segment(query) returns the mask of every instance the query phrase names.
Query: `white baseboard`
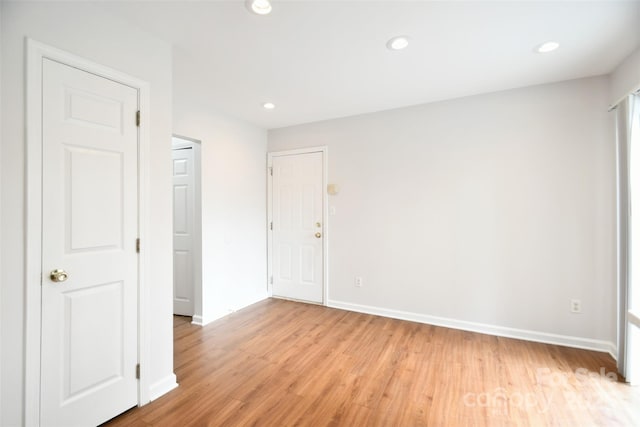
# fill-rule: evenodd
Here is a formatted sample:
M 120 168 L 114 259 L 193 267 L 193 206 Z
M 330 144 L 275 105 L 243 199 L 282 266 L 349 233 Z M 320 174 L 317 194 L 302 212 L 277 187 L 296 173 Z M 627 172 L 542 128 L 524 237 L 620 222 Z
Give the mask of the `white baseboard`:
M 198 315 L 194 315 L 193 317 L 192 315 L 192 320 L 191 324 L 199 326 L 203 326 L 204 325 L 202 316 Z
M 161 380 L 156 382 L 149 387 L 149 393 L 150 401 L 154 400 L 174 389 L 178 386 L 176 375 L 172 373 L 166 377 Z
M 201 323 L 200 322 L 200 326 L 205 326 L 232 313 L 232 311 L 230 310 L 227 310 L 223 311 L 217 311 L 212 313 L 208 313 L 208 317 L 202 317 L 199 319 Z
M 237 311 L 245 308 L 258 302 L 262 301 L 268 297 L 265 294 L 264 296 L 244 302 L 240 305 L 234 308 L 230 308 L 226 310 L 221 310 L 211 313 L 205 318 L 202 316 L 193 316 L 192 320 L 192 324 L 201 326 L 205 326 L 210 323 L 217 320 L 225 317 Z
M 547 333 L 465 321 L 396 310 L 332 300 L 328 300 L 327 306 L 340 309 L 421 323 L 468 331 L 491 335 L 564 346 L 597 351 L 609 353 L 616 360 L 617 348 L 614 343 L 606 341 Z

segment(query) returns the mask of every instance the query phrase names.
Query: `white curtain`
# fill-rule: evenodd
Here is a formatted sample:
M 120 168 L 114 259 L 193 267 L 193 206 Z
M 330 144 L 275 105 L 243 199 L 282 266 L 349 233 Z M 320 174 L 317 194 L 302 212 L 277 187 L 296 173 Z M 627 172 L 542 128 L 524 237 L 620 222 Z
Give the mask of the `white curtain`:
M 640 329 L 630 321 L 629 310 L 636 311 L 640 308 L 635 302 L 640 296 L 640 215 L 636 214 L 638 220 L 634 221 L 632 206 L 640 213 L 640 96 L 630 95 L 617 106 L 616 119 L 617 141 L 617 162 L 618 180 L 617 184 L 618 206 L 618 319 L 618 370 L 629 382 L 636 383 L 640 373 L 639 358 L 640 354 L 638 350 Z
M 618 370 L 623 377 L 626 373 L 626 337 L 627 325 L 626 314 L 628 282 L 628 225 L 629 221 L 628 214 L 629 209 L 628 192 L 628 139 L 630 98 L 628 97 L 619 103 L 616 109 L 616 139 L 617 161 L 617 215 L 618 219 L 617 236 L 618 247 L 617 268 L 618 296 L 618 334 L 617 338 Z

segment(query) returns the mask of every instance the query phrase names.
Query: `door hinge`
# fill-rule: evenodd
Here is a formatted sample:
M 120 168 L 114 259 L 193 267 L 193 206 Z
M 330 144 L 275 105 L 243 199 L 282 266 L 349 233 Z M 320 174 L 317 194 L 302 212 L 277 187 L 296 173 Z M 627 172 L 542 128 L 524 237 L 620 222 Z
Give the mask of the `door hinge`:
M 137 238 L 136 241 L 136 252 L 139 253 L 140 253 L 140 238 Z
M 274 281 L 273 280 L 273 276 L 270 276 L 270 280 L 269 281 L 272 286 Z
M 140 379 L 140 364 L 137 364 L 136 367 L 136 379 Z
M 136 126 L 139 127 L 141 122 L 141 113 L 139 109 L 136 113 Z
M 273 167 L 269 167 L 268 170 L 269 168 L 269 172 L 270 176 L 273 176 Z
M 270 222 L 270 230 L 273 230 L 273 222 Z

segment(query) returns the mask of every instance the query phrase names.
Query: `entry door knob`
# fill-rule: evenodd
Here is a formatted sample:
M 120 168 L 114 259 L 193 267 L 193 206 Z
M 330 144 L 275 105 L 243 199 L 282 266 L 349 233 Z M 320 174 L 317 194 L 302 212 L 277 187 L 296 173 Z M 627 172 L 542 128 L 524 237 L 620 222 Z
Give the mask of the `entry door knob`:
M 52 271 L 51 270 L 50 277 L 51 281 L 56 282 L 62 282 L 66 281 L 68 277 L 68 273 L 65 271 L 61 269 L 57 269 Z
M 315 232 L 315 237 L 317 238 L 321 238 L 321 234 L 322 233 L 318 232 L 316 234 Z

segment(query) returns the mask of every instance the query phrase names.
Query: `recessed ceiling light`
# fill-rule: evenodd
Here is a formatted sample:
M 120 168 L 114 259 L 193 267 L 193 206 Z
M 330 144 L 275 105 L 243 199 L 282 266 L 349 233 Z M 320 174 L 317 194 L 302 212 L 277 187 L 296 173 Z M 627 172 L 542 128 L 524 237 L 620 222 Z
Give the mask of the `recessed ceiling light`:
M 265 15 L 269 14 L 272 10 L 272 6 L 270 0 L 245 0 L 245 4 L 248 9 L 253 12 L 260 15 Z
M 560 44 L 557 42 L 553 41 L 550 41 L 543 43 L 535 48 L 536 53 L 546 53 L 551 52 L 559 48 Z
M 393 50 L 400 50 L 404 49 L 408 46 L 409 42 L 408 37 L 404 36 L 398 36 L 389 40 L 386 45 L 388 49 Z
M 275 108 L 275 104 L 274 104 L 270 102 L 265 102 L 262 107 L 268 110 L 273 110 Z

